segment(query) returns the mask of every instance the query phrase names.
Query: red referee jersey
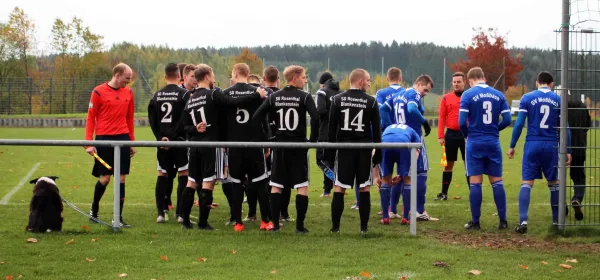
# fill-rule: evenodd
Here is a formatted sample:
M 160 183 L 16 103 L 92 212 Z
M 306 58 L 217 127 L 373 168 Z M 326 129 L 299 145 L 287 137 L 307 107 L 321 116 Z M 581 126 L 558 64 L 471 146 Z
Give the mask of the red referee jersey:
M 129 134 L 131 141 L 135 140 L 134 135 L 134 126 L 133 122 L 134 116 L 134 98 L 133 91 L 128 87 L 116 89 L 109 86 L 107 82 L 98 86 L 92 91 L 89 106 L 87 118 L 85 140 L 93 140 L 93 135 L 110 135 Z
M 438 139 L 444 138 L 444 130 L 446 127 L 453 130 L 460 130 L 459 123 L 458 124 L 459 117 L 460 101 L 460 97 L 455 94 L 453 91 L 444 95 L 442 99 L 440 104 L 438 124 Z

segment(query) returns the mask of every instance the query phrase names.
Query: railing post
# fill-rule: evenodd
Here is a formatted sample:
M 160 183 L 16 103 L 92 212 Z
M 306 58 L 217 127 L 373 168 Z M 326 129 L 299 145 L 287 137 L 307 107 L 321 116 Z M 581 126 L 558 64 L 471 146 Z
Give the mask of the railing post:
M 11 101 L 11 86 L 12 82 L 11 84 L 12 79 L 10 78 L 8 78 L 8 115 L 11 115 L 11 110 L 12 106 Z
M 410 175 L 411 179 L 410 188 L 410 195 L 411 199 L 410 208 L 410 234 L 415 237 L 417 233 L 417 175 L 417 148 L 411 148 L 411 156 Z
M 114 202 L 113 209 L 114 213 L 113 220 L 113 230 L 117 233 L 120 229 L 120 220 L 121 222 L 120 215 L 121 217 L 120 208 L 120 171 L 121 167 L 120 164 L 121 150 L 121 146 L 115 144 L 114 149 L 114 158 L 113 169 L 114 173 L 113 177 L 114 193 Z

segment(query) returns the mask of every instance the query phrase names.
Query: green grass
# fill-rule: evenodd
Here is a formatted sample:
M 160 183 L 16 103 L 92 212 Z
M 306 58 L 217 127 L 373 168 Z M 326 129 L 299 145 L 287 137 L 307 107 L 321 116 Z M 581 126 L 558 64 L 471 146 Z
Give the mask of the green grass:
M 258 224 L 246 223 L 246 232 L 236 233 L 224 224 L 228 214 L 227 203 L 219 186 L 215 190 L 215 201 L 221 205 L 211 212 L 210 222 L 220 230 L 213 232 L 182 231 L 172 216 L 169 224 L 155 224 L 154 193 L 156 160 L 154 148 L 139 148 L 127 184 L 127 198 L 123 217 L 135 227 L 116 233 L 105 227 L 90 224 L 84 217 L 65 206 L 64 232 L 41 234 L 25 233 L 31 187 L 28 183 L 11 198 L 8 205 L 0 205 L 0 277 L 22 275 L 24 279 L 116 279 L 121 272 L 128 274 L 127 279 L 339 279 L 367 272 L 375 279 L 397 279 L 404 275 L 412 279 L 471 279 L 467 272 L 473 269 L 483 271 L 482 279 L 591 279 L 596 277 L 597 265 L 600 261 L 600 235 L 597 229 L 569 230 L 569 237 L 558 236 L 550 226 L 549 193 L 541 183 L 533 189 L 530 213 L 530 232 L 525 236 L 516 235 L 512 231 L 498 232 L 490 184 L 484 184 L 481 233 L 465 233 L 461 226 L 470 219 L 467 187 L 464 177 L 464 170 L 457 165 L 449 195 L 463 198 L 440 203 L 432 200 L 441 186 L 440 148 L 433 133 L 427 139 L 431 168 L 428 182 L 427 211 L 441 221 L 418 223 L 418 237 L 411 237 L 407 227 L 400 226 L 397 219 L 389 226 L 378 225 L 379 200 L 376 190 L 372 190 L 370 233 L 366 238 L 360 237 L 358 212 L 349 208 L 355 199 L 353 190 L 345 199 L 345 208 L 340 235 L 330 235 L 330 198 L 320 198 L 322 175 L 315 165 L 311 166 L 310 204 L 306 226 L 312 231 L 304 237 L 293 233 L 293 223 L 285 225 L 280 234 L 258 232 Z M 90 174 L 93 161 L 80 147 L 48 147 L 0 146 L 0 169 L 4 171 L 0 185 L 0 199 L 16 186 L 38 161 L 40 166 L 33 176 L 57 175 L 61 194 L 84 210 L 89 209 L 95 180 Z M 84 129 L 56 129 L 0 128 L 1 138 L 83 139 Z M 517 198 L 520 185 L 520 160 L 505 158 L 504 172 L 508 203 L 509 222 L 512 229 L 518 218 Z M 111 222 L 111 186 L 101 204 L 100 219 Z M 136 139 L 152 140 L 150 128 L 137 128 Z M 563 270 L 558 267 L 568 258 L 578 259 L 571 270 Z M 501 135 L 505 151 L 511 133 L 509 129 Z M 437 268 L 433 264 L 436 260 L 448 262 L 449 268 Z M 38 243 L 25 243 L 28 237 L 37 237 Z M 289 212 L 296 216 L 293 196 Z M 518 150 L 522 155 L 523 136 Z M 206 258 L 206 262 L 198 262 L 199 257 Z M 529 266 L 528 270 L 521 269 L 520 265 Z M 168 256 L 168 261 L 161 260 L 161 256 Z M 198 216 L 196 206 L 192 215 Z

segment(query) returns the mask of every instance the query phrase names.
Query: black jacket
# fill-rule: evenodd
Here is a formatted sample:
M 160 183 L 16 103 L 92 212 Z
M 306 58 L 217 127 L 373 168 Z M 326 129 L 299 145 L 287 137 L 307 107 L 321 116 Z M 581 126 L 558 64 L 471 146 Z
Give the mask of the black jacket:
M 326 81 L 323 87 L 317 91 L 316 96 L 317 110 L 319 117 L 319 131 L 318 140 L 324 142 L 328 141 L 329 114 L 329 110 L 331 106 L 331 101 L 334 96 L 340 93 L 339 83 L 333 79 L 329 79 L 331 80 Z M 311 120 L 311 125 L 313 123 Z
M 587 109 L 586 105 L 579 100 L 570 100 L 568 103 L 568 121 L 571 133 L 571 147 L 587 147 L 587 133 L 591 124 L 591 118 Z M 572 150 L 574 154 L 585 157 L 585 149 L 578 149 L 576 148 Z

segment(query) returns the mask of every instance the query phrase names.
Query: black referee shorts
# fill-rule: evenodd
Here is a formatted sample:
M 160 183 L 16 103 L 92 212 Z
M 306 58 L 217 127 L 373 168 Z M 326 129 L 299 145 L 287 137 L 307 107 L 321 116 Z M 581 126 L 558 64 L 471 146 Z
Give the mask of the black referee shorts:
M 458 130 L 447 129 L 444 138 L 445 139 L 446 157 L 447 161 L 453 162 L 457 161 L 458 151 L 460 149 L 463 162 L 465 159 L 465 141 L 464 137 L 460 131 Z
M 175 168 L 179 171 L 183 171 L 188 170 L 188 148 L 171 148 L 167 150 L 163 149 L 157 148 L 157 170 L 166 173 L 171 169 Z
M 114 148 L 110 146 L 97 146 L 96 148 L 98 156 L 113 168 L 109 171 L 104 165 L 94 158 L 94 163 L 92 173 L 93 176 L 97 177 L 109 175 L 113 175 L 114 166 Z M 130 153 L 130 147 L 122 147 L 120 154 L 120 175 L 128 175 L 130 171 L 131 156 Z M 95 140 L 102 141 L 129 141 L 131 140 L 128 134 L 121 134 L 119 135 L 96 135 Z
M 272 150 L 272 169 L 270 185 L 280 188 L 292 188 L 296 189 L 302 187 L 308 187 L 309 183 L 308 154 L 308 149 L 286 149 L 280 148 Z
M 242 183 L 246 177 L 253 182 L 257 182 L 265 179 L 268 177 L 263 148 L 230 148 L 228 152 L 229 176 L 230 180 L 235 183 Z
M 334 185 L 347 189 L 353 188 L 355 182 L 362 188 L 373 185 L 372 162 L 372 149 L 344 149 L 339 149 L 337 152 L 335 164 L 335 173 L 336 180 Z
M 225 163 L 224 154 L 221 148 L 189 148 L 189 170 L 188 179 L 193 182 L 200 184 L 203 182 L 210 182 L 224 178 L 225 168 Z

